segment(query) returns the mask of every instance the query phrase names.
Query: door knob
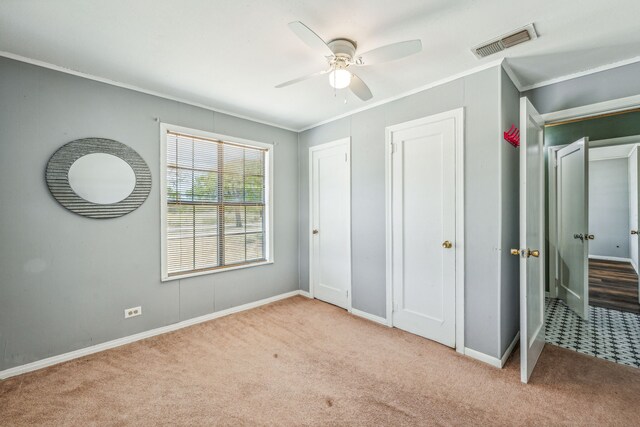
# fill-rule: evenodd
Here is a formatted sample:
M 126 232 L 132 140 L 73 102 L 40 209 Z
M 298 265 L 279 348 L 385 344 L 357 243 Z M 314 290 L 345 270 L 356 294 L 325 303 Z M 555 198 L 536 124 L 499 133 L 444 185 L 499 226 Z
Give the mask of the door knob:
M 573 238 L 574 237 L 576 239 L 584 240 L 585 236 L 582 234 L 574 234 Z
M 529 249 L 521 251 L 518 249 L 511 249 L 510 252 L 512 255 L 517 256 L 521 255 L 521 254 L 526 257 L 532 257 L 530 256 L 536 257 L 536 258 L 540 256 L 540 254 L 539 250 L 531 250 Z
M 452 244 L 450 241 L 447 240 L 442 243 L 442 247 L 446 249 L 452 248 L 453 245 Z
M 585 235 L 585 238 L 588 240 L 594 240 L 595 238 L 596 237 L 592 234 L 589 234 Z
M 313 229 L 312 234 L 316 235 L 319 234 L 319 230 L 315 229 Z
M 631 230 L 631 235 L 638 235 L 638 231 L 636 230 Z

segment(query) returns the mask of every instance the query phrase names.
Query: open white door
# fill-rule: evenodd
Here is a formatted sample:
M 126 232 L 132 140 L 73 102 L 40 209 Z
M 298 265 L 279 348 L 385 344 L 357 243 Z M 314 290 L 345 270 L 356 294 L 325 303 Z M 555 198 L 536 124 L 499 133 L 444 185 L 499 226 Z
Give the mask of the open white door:
M 520 320 L 521 381 L 527 383 L 543 349 L 545 341 L 545 326 L 544 309 L 545 299 L 544 276 L 544 257 L 541 251 L 544 247 L 545 218 L 544 189 L 544 121 L 526 97 L 522 97 L 520 105 L 521 118 L 520 123 L 521 136 L 520 157 L 520 249 L 512 249 L 512 254 L 520 256 Z
M 629 213 L 630 235 L 630 249 L 631 261 L 636 273 L 640 275 L 640 240 L 639 235 L 640 225 L 639 214 L 640 210 L 639 206 L 640 202 L 640 177 L 639 168 L 640 157 L 638 154 L 638 148 L 636 145 L 629 156 L 629 162 L 628 166 L 629 172 L 629 194 L 630 208 Z M 639 282 L 639 302 L 640 300 L 640 280 Z
M 566 302 L 567 306 L 583 319 L 588 320 L 589 291 L 588 286 L 588 251 L 589 241 L 592 236 L 588 233 L 588 138 L 585 137 L 559 150 L 557 154 L 557 190 L 559 267 L 558 298 Z

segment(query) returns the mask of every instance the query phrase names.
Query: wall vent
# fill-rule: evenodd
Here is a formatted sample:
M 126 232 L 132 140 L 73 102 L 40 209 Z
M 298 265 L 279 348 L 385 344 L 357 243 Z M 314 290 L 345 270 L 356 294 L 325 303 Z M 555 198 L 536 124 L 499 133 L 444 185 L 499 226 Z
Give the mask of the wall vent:
M 481 44 L 473 48 L 472 51 L 479 59 L 499 52 L 525 42 L 536 39 L 538 37 L 533 23 L 518 29 L 494 39 Z

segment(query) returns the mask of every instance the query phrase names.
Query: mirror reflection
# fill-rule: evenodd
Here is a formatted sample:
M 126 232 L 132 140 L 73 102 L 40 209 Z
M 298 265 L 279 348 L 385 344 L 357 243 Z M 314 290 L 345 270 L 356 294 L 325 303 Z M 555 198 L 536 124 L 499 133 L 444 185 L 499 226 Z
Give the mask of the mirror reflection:
M 119 202 L 127 198 L 135 188 L 136 180 L 134 171 L 126 161 L 116 156 L 103 153 L 93 153 L 81 157 L 74 162 L 70 168 L 68 174 L 69 185 L 78 196 L 90 202 L 98 204 L 111 204 Z

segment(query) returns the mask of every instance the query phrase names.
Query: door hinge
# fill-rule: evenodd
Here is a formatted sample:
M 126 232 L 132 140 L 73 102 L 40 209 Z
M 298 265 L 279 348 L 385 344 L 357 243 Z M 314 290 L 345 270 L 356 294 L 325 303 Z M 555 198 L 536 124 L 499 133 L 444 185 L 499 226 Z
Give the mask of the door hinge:
M 349 290 L 346 290 L 346 295 L 348 299 L 349 296 Z

